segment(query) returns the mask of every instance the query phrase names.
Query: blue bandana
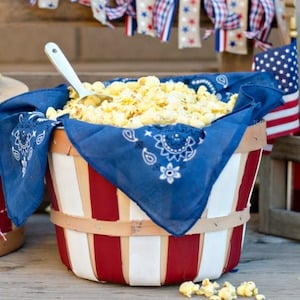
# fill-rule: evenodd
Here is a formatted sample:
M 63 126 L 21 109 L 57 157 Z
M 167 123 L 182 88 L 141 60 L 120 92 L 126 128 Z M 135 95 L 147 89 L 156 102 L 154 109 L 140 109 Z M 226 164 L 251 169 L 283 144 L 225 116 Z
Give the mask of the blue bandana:
M 160 79 L 162 81 L 171 80 L 184 82 L 194 89 L 203 84 L 223 101 L 227 101 L 233 93 L 240 93 L 233 112 L 215 121 L 209 126 L 199 129 L 182 124 L 163 126 L 154 125 L 133 129 L 129 129 L 103 125 L 92 124 L 72 119 L 65 116 L 56 122 L 45 119 L 44 114 L 49 105 L 60 109 L 68 99 L 68 91 L 65 85 L 53 89 L 30 92 L 11 99 L 0 105 L 0 140 L 1 144 L 0 159 L 1 174 L 9 217 L 18 226 L 23 224 L 39 205 L 44 191 L 44 180 L 49 142 L 53 128 L 62 124 L 71 142 L 84 159 L 98 172 L 137 203 L 153 221 L 175 236 L 180 236 L 190 229 L 199 218 L 205 208 L 212 186 L 238 145 L 247 127 L 262 119 L 265 114 L 282 103 L 282 92 L 274 88 L 274 81 L 272 76 L 266 73 L 230 73 L 221 74 L 192 75 Z M 133 79 L 122 79 L 127 82 Z

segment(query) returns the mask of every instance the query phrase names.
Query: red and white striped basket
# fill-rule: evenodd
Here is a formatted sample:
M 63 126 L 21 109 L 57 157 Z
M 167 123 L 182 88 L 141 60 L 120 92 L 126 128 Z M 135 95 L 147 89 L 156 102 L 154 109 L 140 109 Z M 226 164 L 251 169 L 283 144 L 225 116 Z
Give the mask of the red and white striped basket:
M 56 226 L 57 242 L 62 262 L 79 277 L 95 281 L 126 284 L 134 286 L 155 286 L 179 283 L 187 280 L 200 281 L 205 278 L 215 279 L 237 266 L 240 258 L 246 223 L 250 217 L 249 208 L 249 201 L 257 173 L 263 147 L 266 143 L 264 122 L 248 128 L 238 148 L 226 165 L 213 187 L 205 210 L 201 217 L 191 230 L 181 237 L 174 237 L 152 222 L 140 208 L 124 194 L 89 166 L 87 162 L 79 155 L 68 139 L 63 129 L 55 129 L 49 153 L 49 171 L 47 175 L 47 181 L 52 203 L 51 220 Z
M 24 243 L 25 239 L 24 234 L 24 227 L 16 227 L 8 217 L 2 188 L 1 179 L 0 181 L 0 256 L 2 256 L 12 252 L 16 250 L 21 247 Z

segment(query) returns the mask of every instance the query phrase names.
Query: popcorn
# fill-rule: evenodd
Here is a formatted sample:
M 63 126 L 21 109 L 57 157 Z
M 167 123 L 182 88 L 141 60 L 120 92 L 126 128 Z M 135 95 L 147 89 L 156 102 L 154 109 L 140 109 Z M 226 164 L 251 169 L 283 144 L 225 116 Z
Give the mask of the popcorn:
M 199 284 L 196 284 L 191 281 L 187 281 L 187 282 L 182 283 L 179 288 L 179 292 L 185 296 L 189 298 L 198 291 L 200 287 Z
M 255 296 L 255 300 L 262 300 L 266 299 L 264 295 L 260 294 L 258 294 L 258 289 L 253 281 L 247 281 L 249 282 L 244 282 L 240 284 L 240 285 L 237 289 L 237 294 L 240 296 L 248 297 Z
M 264 300 L 267 298 L 265 296 L 261 294 L 257 294 L 255 297 L 255 300 Z
M 70 99 L 66 104 L 63 109 L 59 110 L 49 107 L 46 113 L 47 118 L 54 120 L 64 114 L 69 114 L 70 118 L 73 118 L 92 123 L 117 126 L 119 127 L 136 128 L 147 125 L 157 124 L 162 125 L 169 125 L 177 123 L 183 123 L 194 127 L 201 128 L 210 124 L 215 120 L 231 112 L 234 106 L 238 94 L 232 95 L 229 101 L 226 103 L 219 100 L 216 95 L 208 92 L 206 86 L 199 86 L 197 91 L 190 88 L 182 82 L 160 82 L 159 78 L 152 76 L 142 77 L 135 81 L 125 83 L 116 81 L 105 87 L 103 83 L 99 81 L 92 83 L 84 83 L 85 88 L 100 95 L 107 95 L 113 97 L 112 101 L 90 96 L 80 100 L 78 95 L 72 87 L 69 88 L 69 95 Z
M 209 296 L 209 300 L 222 300 L 218 295 L 214 295 L 210 297 Z
M 217 282 L 213 282 L 213 283 L 208 279 L 204 279 L 202 282 L 202 284 L 199 290 L 197 291 L 196 292 L 197 295 L 203 295 L 208 298 L 211 299 L 211 297 L 217 294 L 217 289 L 219 288 L 219 284 Z M 213 298 L 212 300 L 214 300 Z
M 234 286 L 230 283 L 226 281 L 223 286 L 218 292 L 218 296 L 222 299 L 220 300 L 232 300 L 237 299 L 236 290 Z
M 212 282 L 208 279 L 203 279 L 201 286 L 190 281 L 185 282 L 180 285 L 179 291 L 185 296 L 191 298 L 194 294 L 199 296 L 203 296 L 210 300 L 233 300 L 238 299 L 238 296 L 247 297 L 251 297 L 252 300 L 264 300 L 267 298 L 262 294 L 258 294 L 258 290 L 255 283 L 251 281 L 241 283 L 236 289 L 230 282 L 226 281 L 221 288 L 217 282 Z
M 238 295 L 247 297 L 254 296 L 258 294 L 258 289 L 256 287 L 255 283 L 252 281 L 247 281 L 249 282 L 244 282 L 238 287 L 237 288 L 237 293 Z

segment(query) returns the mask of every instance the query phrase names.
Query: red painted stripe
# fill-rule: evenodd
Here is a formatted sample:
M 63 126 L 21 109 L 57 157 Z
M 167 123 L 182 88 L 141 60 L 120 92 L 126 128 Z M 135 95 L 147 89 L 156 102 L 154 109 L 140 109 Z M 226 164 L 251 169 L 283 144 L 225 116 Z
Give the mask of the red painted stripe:
M 125 281 L 122 270 L 122 262 L 120 238 L 101 235 L 94 235 L 94 244 L 96 269 L 98 280 L 102 280 L 114 283 L 125 283 Z M 115 221 L 119 219 L 118 198 L 117 200 L 116 188 L 108 181 L 89 166 L 89 173 L 90 193 L 92 213 L 92 217 L 99 220 Z
M 50 167 L 47 167 L 45 175 L 45 178 L 47 191 L 51 200 L 51 207 L 56 210 L 59 211 L 58 201 L 55 193 L 52 179 L 51 174 L 49 168 Z
M 11 231 L 12 229 L 12 223 L 11 221 L 8 217 L 6 209 L 5 200 L 3 192 L 2 185 L 1 176 L 0 178 L 0 229 L 2 233 L 6 233 Z
M 58 226 L 55 226 L 56 232 L 56 236 L 58 249 L 62 263 L 70 270 L 71 266 L 69 258 L 68 253 L 65 236 L 64 233 L 64 229 Z M 47 166 L 45 177 L 46 181 L 47 191 L 51 200 L 51 203 L 52 209 L 59 211 L 58 201 L 55 193 L 52 179 L 50 171 L 48 167 Z
M 255 175 L 259 164 L 260 154 L 260 150 L 249 152 L 245 168 L 239 191 L 238 201 L 237 205 L 236 210 L 237 211 L 243 210 L 247 205 L 253 183 L 255 179 Z M 223 272 L 228 272 L 237 266 L 239 262 L 241 254 L 241 250 L 243 235 L 243 230 L 244 224 L 234 228 L 232 234 L 227 264 Z
M 66 266 L 68 270 L 71 270 L 72 268 L 70 262 L 69 256 L 68 255 L 68 251 L 66 243 L 66 237 L 65 239 L 64 229 L 58 226 L 55 226 L 56 232 L 56 237 L 58 248 L 58 249 L 62 263 Z
M 174 284 L 188 280 L 191 280 L 197 276 L 198 270 L 198 262 L 200 237 L 199 233 L 194 235 L 188 235 L 180 237 L 169 237 L 169 242 L 167 259 L 166 274 L 166 278 L 164 284 Z

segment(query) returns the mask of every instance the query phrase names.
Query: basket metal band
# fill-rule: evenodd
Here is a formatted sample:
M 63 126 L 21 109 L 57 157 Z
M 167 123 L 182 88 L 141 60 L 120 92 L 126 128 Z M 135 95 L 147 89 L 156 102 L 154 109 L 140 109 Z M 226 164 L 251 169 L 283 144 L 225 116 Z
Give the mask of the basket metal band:
M 241 153 L 246 152 L 262 149 L 266 144 L 266 126 L 265 122 L 260 122 L 256 124 L 248 127 L 244 134 L 242 139 L 238 147 L 235 152 Z M 62 129 L 56 129 L 53 134 L 52 140 L 50 146 L 50 151 L 67 155 L 76 156 L 80 155 L 75 148 L 71 143 L 68 138 L 65 131 Z
M 7 254 L 19 248 L 23 245 L 25 237 L 24 236 L 24 227 L 18 227 L 20 228 L 15 228 L 11 231 L 4 234 L 6 239 L 7 240 L 2 240 L 0 236 L 0 256 Z
M 119 220 L 115 221 L 108 221 L 98 220 L 90 218 L 70 215 L 51 209 L 51 220 L 54 224 L 63 228 L 85 233 L 96 234 L 120 237 L 121 236 L 156 236 L 154 235 L 162 236 L 171 235 L 166 231 L 150 220 L 122 221 Z M 248 205 L 244 210 L 231 212 L 229 215 L 220 217 L 210 218 L 200 218 L 186 234 L 189 235 L 194 234 L 198 234 L 223 230 L 235 227 L 246 223 L 250 217 L 250 208 Z

